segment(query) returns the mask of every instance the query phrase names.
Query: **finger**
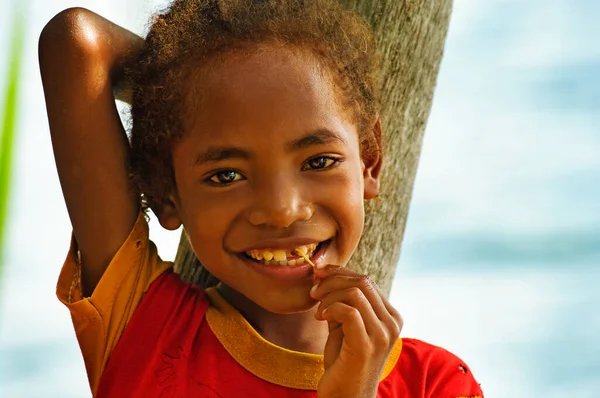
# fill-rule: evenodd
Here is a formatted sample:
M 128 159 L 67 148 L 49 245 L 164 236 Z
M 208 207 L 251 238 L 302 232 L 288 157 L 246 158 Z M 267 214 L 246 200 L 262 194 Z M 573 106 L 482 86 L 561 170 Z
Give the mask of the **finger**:
M 382 333 L 382 329 L 384 326 L 375 313 L 373 308 L 360 289 L 352 287 L 347 289 L 335 291 L 325 296 L 319 305 L 316 315 L 322 318 L 321 312 L 337 302 L 345 304 L 358 310 L 368 335 L 371 336 L 377 336 Z
M 375 291 L 380 298 L 383 306 L 384 306 L 386 313 L 381 319 L 389 325 L 389 328 L 392 334 L 398 337 L 402 329 L 403 325 L 403 320 L 400 314 L 396 309 L 389 301 L 380 288 L 370 277 L 367 281 L 362 281 L 369 284 L 371 288 Z
M 402 318 L 398 312 L 391 304 L 383 294 L 381 290 L 371 278 L 367 276 L 354 273 L 350 274 L 333 269 L 333 273 L 318 283 L 311 292 L 311 296 L 318 300 L 322 300 L 328 295 L 336 291 L 341 291 L 353 288 L 359 288 L 362 292 L 370 304 L 378 319 L 386 325 L 391 340 L 395 341 L 399 337 L 403 324 Z
M 339 275 L 331 276 L 324 279 L 320 279 L 313 287 L 310 293 L 312 297 L 318 300 L 330 293 L 337 290 L 340 290 L 351 287 L 356 285 L 358 278 L 357 276 Z
M 351 275 L 334 274 L 320 281 L 311 291 L 311 296 L 317 300 L 323 300 L 324 297 L 333 292 L 340 291 L 352 288 L 359 288 L 373 308 L 378 318 L 382 321 L 391 316 L 387 308 L 383 302 L 384 298 L 381 292 L 373 281 L 368 276 L 355 274 Z
M 337 265 L 330 264 L 314 268 L 314 275 L 318 278 L 325 278 L 332 275 L 341 275 L 356 276 L 361 275 L 346 267 L 339 266 Z
M 334 302 L 321 313 L 324 320 L 328 321 L 330 332 L 338 326 L 335 324 L 340 324 L 344 335 L 344 340 L 349 347 L 360 352 L 364 351 L 364 348 L 370 346 L 370 340 L 368 335 L 361 315 L 357 309 L 341 302 Z
M 402 329 L 403 325 L 403 318 L 397 310 L 389 301 L 383 293 L 378 285 L 371 280 L 373 289 L 377 292 L 382 301 L 383 306 L 389 315 L 384 321 L 389 325 L 389 328 L 392 334 L 398 338 Z
M 400 313 L 390 304 L 388 300 L 384 298 L 383 301 L 387 311 L 388 311 L 394 324 L 388 324 L 391 332 L 395 336 L 399 337 L 403 327 L 404 322 L 402 317 Z

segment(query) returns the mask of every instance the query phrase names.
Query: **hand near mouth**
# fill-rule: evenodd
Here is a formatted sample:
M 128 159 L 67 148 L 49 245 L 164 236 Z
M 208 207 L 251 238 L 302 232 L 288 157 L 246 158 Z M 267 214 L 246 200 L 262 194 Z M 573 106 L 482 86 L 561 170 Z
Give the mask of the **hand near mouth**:
M 367 275 L 360 275 L 344 267 L 330 266 L 314 268 L 315 284 L 310 294 L 313 298 L 320 301 L 315 318 L 329 322 L 329 336 L 325 346 L 324 357 L 325 372 L 318 385 L 318 398 L 358 397 L 363 398 L 376 398 L 380 378 L 389 355 L 399 337 L 403 322 L 401 317 L 381 292 L 377 285 Z

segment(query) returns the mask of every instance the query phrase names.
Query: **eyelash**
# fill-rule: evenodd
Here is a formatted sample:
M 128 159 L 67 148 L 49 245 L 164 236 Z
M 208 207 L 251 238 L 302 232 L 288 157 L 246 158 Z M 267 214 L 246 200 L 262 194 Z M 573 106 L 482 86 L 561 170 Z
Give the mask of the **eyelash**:
M 234 170 L 228 169 L 224 170 L 221 170 L 216 172 L 210 176 L 208 177 L 206 181 L 211 184 L 218 186 L 222 186 L 229 185 L 234 182 L 236 181 L 243 180 L 246 178 L 242 176 L 242 174 Z M 241 177 L 242 178 L 235 178 L 231 181 L 227 181 L 225 182 L 219 181 L 219 177 L 227 173 L 228 174 L 234 173 Z M 216 176 L 217 181 L 214 181 L 214 180 Z
M 321 171 L 328 170 L 335 167 L 340 164 L 343 160 L 337 157 L 321 155 L 322 156 L 317 156 L 307 160 L 303 165 L 301 169 L 303 171 L 310 170 L 317 171 Z M 305 166 L 316 160 L 322 160 L 320 159 L 325 159 L 327 163 L 328 160 L 333 161 L 329 165 L 321 168 L 317 168 L 311 169 L 305 168 Z
M 330 156 L 318 156 L 307 160 L 302 166 L 301 171 L 323 171 L 331 169 L 335 167 L 341 163 L 342 159 L 336 157 Z M 245 180 L 246 178 L 240 173 L 234 170 L 230 169 L 224 169 L 226 170 L 221 170 L 214 173 L 207 178 L 205 181 L 216 186 L 226 186 L 236 181 Z M 332 162 L 330 164 L 320 168 L 307 168 L 306 166 L 310 165 L 311 162 L 324 159 L 326 164 L 328 160 Z M 242 178 L 237 178 L 235 176 L 233 180 L 224 182 L 219 180 L 219 176 L 223 176 L 225 174 L 231 175 L 231 173 L 235 173 Z M 213 180 L 216 178 L 217 181 Z

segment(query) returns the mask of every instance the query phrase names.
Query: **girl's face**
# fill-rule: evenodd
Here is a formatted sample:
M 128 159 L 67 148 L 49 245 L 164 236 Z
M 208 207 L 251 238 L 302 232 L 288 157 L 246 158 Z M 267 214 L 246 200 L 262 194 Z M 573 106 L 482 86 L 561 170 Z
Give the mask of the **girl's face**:
M 315 263 L 345 265 L 357 246 L 363 229 L 364 217 L 363 199 L 377 195 L 380 159 L 366 161 L 361 158 L 358 133 L 349 111 L 341 110 L 330 82 L 317 62 L 309 55 L 278 48 L 265 47 L 250 55 L 230 53 L 204 67 L 189 80 L 186 135 L 173 149 L 173 163 L 178 193 L 173 198 L 174 208 L 160 216 L 162 224 L 170 228 L 183 222 L 194 252 L 209 271 L 227 285 L 266 310 L 277 313 L 288 313 L 308 310 L 317 303 L 308 295 L 313 284 L 311 266 L 298 259 L 293 250 L 303 247 Z

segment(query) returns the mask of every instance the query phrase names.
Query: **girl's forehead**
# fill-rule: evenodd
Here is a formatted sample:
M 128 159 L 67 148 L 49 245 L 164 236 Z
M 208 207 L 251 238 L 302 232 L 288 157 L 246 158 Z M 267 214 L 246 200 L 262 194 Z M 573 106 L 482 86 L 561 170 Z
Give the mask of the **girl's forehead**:
M 233 146 L 239 143 L 250 145 L 263 145 L 283 148 L 287 143 L 317 131 L 330 131 L 341 136 L 347 142 L 357 141 L 357 133 L 352 121 L 340 106 L 330 80 L 313 57 L 280 50 L 255 52 L 245 56 L 236 54 L 213 65 L 207 64 L 201 73 L 195 73 L 188 83 L 186 131 L 190 133 L 188 138 L 197 145 L 220 145 Z
M 279 120 L 286 123 L 293 122 L 300 123 L 309 119 L 337 116 L 342 113 L 332 81 L 315 58 L 305 53 L 281 48 L 267 48 L 247 53 L 228 53 L 206 63 L 191 74 L 185 87 L 186 93 L 186 108 L 190 115 L 192 124 L 209 123 L 218 125 L 242 122 L 243 123 L 262 118 Z
M 267 49 L 244 55 L 234 54 L 204 65 L 199 73 L 194 73 L 187 83 L 187 97 L 186 112 L 188 117 L 184 120 L 186 136 L 179 149 L 186 153 L 190 161 L 194 151 L 204 151 L 210 148 L 242 149 L 255 152 L 274 151 L 281 153 L 293 142 L 320 131 L 328 131 L 340 137 L 341 141 L 353 145 L 358 145 L 358 135 L 353 123 L 340 106 L 330 81 L 314 58 L 286 50 Z

